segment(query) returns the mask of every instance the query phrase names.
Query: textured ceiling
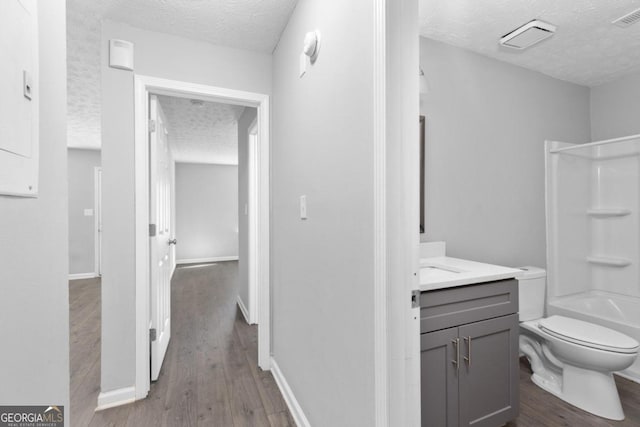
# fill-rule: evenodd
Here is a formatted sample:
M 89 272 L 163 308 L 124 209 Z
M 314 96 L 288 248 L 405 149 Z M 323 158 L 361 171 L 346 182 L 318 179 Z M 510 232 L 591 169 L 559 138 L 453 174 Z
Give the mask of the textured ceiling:
M 237 121 L 243 112 L 245 107 L 240 106 L 206 102 L 200 105 L 194 105 L 189 99 L 163 96 L 158 96 L 160 104 L 166 116 L 169 142 L 174 158 L 178 162 L 224 164 L 237 165 L 238 160 L 237 145 Z
M 139 28 L 172 34 L 224 46 L 269 53 L 273 51 L 298 0 L 67 0 L 68 128 L 68 146 L 99 149 L 101 145 L 100 84 L 101 20 L 106 19 L 127 23 Z
M 172 34 L 208 42 L 213 44 L 270 53 L 273 51 L 285 26 L 298 0 L 67 0 L 68 9 L 81 9 L 105 19 L 127 23 L 138 28 Z
M 420 32 L 422 36 L 474 51 L 481 54 L 543 73 L 556 78 L 587 86 L 594 86 L 617 79 L 629 73 L 640 71 L 640 22 L 625 29 L 612 25 L 611 21 L 640 7 L 640 0 L 581 0 L 577 1 L 559 0 L 420 0 Z M 555 24 L 558 28 L 554 36 L 524 51 L 511 51 L 499 46 L 498 41 L 500 37 L 531 20 L 536 18 Z
M 98 16 L 69 6 L 67 10 L 67 81 L 68 147 L 74 147 L 99 149 L 101 145 L 101 95 L 100 68 L 101 24 Z

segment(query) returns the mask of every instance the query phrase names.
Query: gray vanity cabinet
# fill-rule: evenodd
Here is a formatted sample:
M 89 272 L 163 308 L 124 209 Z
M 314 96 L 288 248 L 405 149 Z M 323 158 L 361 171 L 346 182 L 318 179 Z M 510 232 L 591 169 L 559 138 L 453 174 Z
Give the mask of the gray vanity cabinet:
M 457 367 L 450 362 L 456 359 L 456 349 L 453 344 L 458 340 L 458 328 L 451 328 L 421 335 L 421 406 L 422 426 L 458 427 L 458 382 Z
M 421 373 L 422 427 L 456 427 L 460 426 L 489 427 L 501 426 L 518 415 L 519 398 L 517 284 L 516 280 L 504 280 L 488 283 L 421 293 L 421 338 Z

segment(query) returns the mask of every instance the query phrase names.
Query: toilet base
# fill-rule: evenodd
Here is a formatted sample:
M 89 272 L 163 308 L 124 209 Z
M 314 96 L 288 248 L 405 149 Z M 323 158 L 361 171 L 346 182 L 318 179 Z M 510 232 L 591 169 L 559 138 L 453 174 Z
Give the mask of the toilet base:
M 579 368 L 565 364 L 562 370 L 562 383 L 560 384 L 554 381 L 550 381 L 534 373 L 531 378 L 534 383 L 541 388 L 572 405 L 585 411 L 604 418 L 620 421 L 625 418 L 616 385 L 612 374 Z

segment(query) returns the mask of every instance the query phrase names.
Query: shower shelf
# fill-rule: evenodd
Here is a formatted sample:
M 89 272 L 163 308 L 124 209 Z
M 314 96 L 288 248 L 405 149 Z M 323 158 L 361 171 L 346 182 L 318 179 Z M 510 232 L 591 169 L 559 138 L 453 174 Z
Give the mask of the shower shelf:
M 632 212 L 628 209 L 622 208 L 592 208 L 587 210 L 587 215 L 598 218 L 615 217 L 625 216 L 630 214 Z
M 616 257 L 592 256 L 588 256 L 586 260 L 590 263 L 599 265 L 615 267 L 625 267 L 631 264 L 631 262 L 629 259 Z

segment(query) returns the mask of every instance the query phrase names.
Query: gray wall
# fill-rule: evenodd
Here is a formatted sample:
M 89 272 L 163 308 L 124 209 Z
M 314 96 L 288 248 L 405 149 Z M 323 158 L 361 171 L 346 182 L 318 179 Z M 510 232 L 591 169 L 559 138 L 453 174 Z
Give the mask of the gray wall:
M 632 135 L 640 133 L 640 73 L 635 73 L 613 82 L 592 88 L 591 93 L 591 133 L 594 141 Z
M 374 424 L 373 237 L 373 67 L 373 3 L 367 0 L 332 2 L 321 0 L 300 0 L 297 5 L 274 53 L 273 85 L 272 201 L 271 259 L 273 318 L 273 355 L 311 424 L 315 426 L 369 426 Z M 322 31 L 322 46 L 318 60 L 301 80 L 298 76 L 299 57 L 305 33 L 315 27 Z M 307 196 L 308 220 L 299 218 L 299 198 L 302 194 Z
M 66 425 L 69 425 L 69 357 L 68 250 L 66 116 L 66 49 L 65 4 L 63 0 L 38 2 L 39 40 L 40 157 L 39 194 L 37 198 L 21 198 L 0 196 L 0 257 L 2 264 L 0 271 L 0 340 L 2 347 L 0 354 L 0 405 L 65 405 Z
M 105 20 L 102 26 L 102 103 L 103 231 L 102 343 L 101 384 L 103 392 L 131 386 L 135 381 L 135 271 L 134 198 L 134 81 L 132 72 L 108 68 L 108 40 L 113 38 L 131 41 L 135 46 L 135 72 L 139 74 L 267 94 L 271 94 L 271 55 L 215 46 L 206 43 L 160 33 L 140 30 L 127 25 Z
M 249 257 L 248 212 L 245 215 L 245 205 L 248 204 L 248 158 L 249 128 L 257 116 L 257 110 L 254 108 L 246 108 L 238 122 L 238 203 L 239 251 L 239 261 L 238 268 L 239 286 L 238 293 L 245 307 L 250 310 L 248 295 L 248 261 Z
M 178 241 L 176 248 L 177 261 L 232 256 L 238 256 L 238 166 L 199 164 L 177 163 L 175 167 L 175 181 L 176 189 L 175 193 L 176 223 L 175 234 Z
M 95 184 L 94 175 L 95 167 L 100 167 L 100 150 L 68 149 L 68 182 L 69 204 L 69 274 L 88 273 L 95 273 L 95 217 L 96 213 L 95 198 Z M 94 216 L 84 216 L 84 209 L 94 209 Z
M 421 38 L 421 65 L 427 75 L 430 91 L 426 96 L 421 96 L 421 114 L 426 115 L 426 235 L 429 240 L 446 240 L 448 255 L 506 265 L 546 265 L 544 191 L 544 140 L 551 139 L 575 143 L 589 142 L 590 135 L 589 89 L 431 40 Z

